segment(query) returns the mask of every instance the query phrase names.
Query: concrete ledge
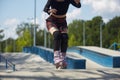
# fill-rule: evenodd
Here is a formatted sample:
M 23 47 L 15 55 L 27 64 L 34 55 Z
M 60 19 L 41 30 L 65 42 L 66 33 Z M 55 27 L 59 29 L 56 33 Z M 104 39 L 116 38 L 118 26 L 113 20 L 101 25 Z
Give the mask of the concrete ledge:
M 88 46 L 89 47 L 84 46 L 82 47 L 83 46 L 79 46 L 77 47 L 72 47 L 68 49 L 68 51 L 75 52 L 79 54 L 92 60 L 101 65 L 105 66 L 106 67 L 119 68 L 120 66 L 120 53 L 119 53 L 115 51 L 103 48 Z
M 45 60 L 49 62 L 54 64 L 53 57 L 53 50 L 48 48 L 40 47 L 36 46 L 38 47 L 25 47 L 23 48 L 23 52 L 28 53 L 33 53 L 38 55 L 44 59 Z M 66 60 L 68 64 L 67 69 L 86 69 L 86 60 L 84 59 L 77 59 L 73 57 L 69 57 L 67 56 Z
M 66 68 L 71 69 L 86 69 L 86 60 L 84 59 L 75 59 L 67 57 L 67 59 L 68 67 Z

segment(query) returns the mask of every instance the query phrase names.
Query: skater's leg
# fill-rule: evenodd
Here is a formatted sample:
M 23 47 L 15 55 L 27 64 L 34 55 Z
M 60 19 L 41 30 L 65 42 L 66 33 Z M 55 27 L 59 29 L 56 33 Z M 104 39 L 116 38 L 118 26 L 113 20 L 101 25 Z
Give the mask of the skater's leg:
M 54 40 L 54 63 L 56 64 L 60 62 L 61 61 L 63 60 L 60 58 L 60 46 L 61 38 L 60 40 L 61 36 L 61 35 L 59 31 L 55 31 L 53 34 Z
M 67 66 L 66 59 L 65 61 L 66 57 L 66 53 L 68 42 L 68 34 L 66 33 L 60 33 L 60 31 L 56 31 L 53 33 L 54 39 L 54 62 L 56 66 L 56 68 L 60 68 L 65 69 Z M 61 52 L 60 53 L 60 48 L 61 48 Z M 60 46 L 61 46 L 61 47 L 60 47 Z
M 66 53 L 66 52 L 68 45 L 68 28 L 67 27 L 63 27 L 61 31 L 61 52 Z
M 54 42 L 53 40 L 54 52 L 54 63 L 56 64 L 60 62 L 61 61 L 60 56 L 60 44 L 61 46 L 60 42 L 61 34 L 59 30 L 55 24 L 52 23 L 54 22 L 48 21 L 45 23 L 47 24 L 47 28 L 51 34 L 52 36 L 53 34 Z
M 61 38 L 62 36 L 61 41 L 61 51 L 60 56 L 61 54 L 61 58 L 63 61 L 63 68 L 66 68 L 67 67 L 66 58 L 66 52 L 68 45 L 68 34 L 66 33 L 61 33 Z
M 60 54 L 61 54 L 60 50 L 61 42 L 61 33 L 58 31 L 57 31 L 53 33 L 54 39 L 54 62 L 56 66 L 57 70 L 59 68 L 63 68 L 63 67 L 65 63 L 63 63 L 64 59 L 63 58 Z

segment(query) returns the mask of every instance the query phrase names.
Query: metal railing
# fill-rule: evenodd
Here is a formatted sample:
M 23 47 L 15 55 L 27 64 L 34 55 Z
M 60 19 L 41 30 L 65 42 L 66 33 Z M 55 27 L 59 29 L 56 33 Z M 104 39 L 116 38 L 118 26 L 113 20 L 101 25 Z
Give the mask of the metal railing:
M 119 45 L 120 47 L 120 43 L 118 43 L 114 42 L 109 48 L 110 49 L 116 50 L 120 50 Z
M 7 70 L 9 66 L 12 67 L 13 71 L 16 71 L 15 66 L 15 64 L 14 64 L 9 60 L 5 57 L 0 54 L 0 61 L 1 63 L 3 59 L 5 62 L 5 67 Z

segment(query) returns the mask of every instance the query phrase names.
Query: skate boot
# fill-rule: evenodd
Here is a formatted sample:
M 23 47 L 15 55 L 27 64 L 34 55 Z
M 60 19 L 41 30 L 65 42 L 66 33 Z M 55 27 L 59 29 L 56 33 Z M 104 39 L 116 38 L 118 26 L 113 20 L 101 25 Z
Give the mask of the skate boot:
M 67 68 L 66 57 L 66 53 L 62 53 L 61 51 L 60 56 L 61 61 L 58 63 L 56 68 L 61 69 L 66 69 Z
M 66 59 L 65 55 L 66 57 L 66 53 L 62 53 L 59 51 L 55 51 L 54 54 L 54 62 L 57 70 L 58 69 L 66 69 L 67 68 L 67 64 L 65 59 Z
M 67 67 L 66 57 L 66 53 L 62 52 L 60 53 L 60 57 L 62 60 L 62 65 L 63 65 L 62 69 L 66 69 Z
M 54 51 L 54 63 L 57 69 L 59 66 L 59 62 L 63 61 L 62 60 L 60 57 L 60 51 Z

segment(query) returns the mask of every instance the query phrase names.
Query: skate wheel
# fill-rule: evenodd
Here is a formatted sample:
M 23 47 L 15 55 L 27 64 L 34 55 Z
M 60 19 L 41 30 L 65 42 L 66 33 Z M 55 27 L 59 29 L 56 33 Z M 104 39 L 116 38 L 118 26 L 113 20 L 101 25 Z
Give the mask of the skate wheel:
M 63 61 L 60 62 L 56 64 L 54 65 L 56 65 L 56 69 L 66 69 L 67 67 L 67 66 L 66 62 L 61 62 Z

